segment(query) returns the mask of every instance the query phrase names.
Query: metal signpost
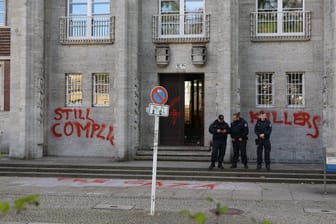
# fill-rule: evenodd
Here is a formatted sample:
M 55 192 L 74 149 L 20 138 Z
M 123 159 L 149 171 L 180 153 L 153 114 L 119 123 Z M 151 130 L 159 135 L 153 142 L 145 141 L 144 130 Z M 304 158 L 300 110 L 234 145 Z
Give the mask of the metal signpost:
M 164 117 L 168 117 L 169 113 L 169 106 L 167 105 L 163 105 L 167 102 L 168 98 L 168 93 L 166 89 L 161 86 L 157 86 L 152 89 L 151 94 L 151 101 L 154 102 L 148 105 L 150 106 L 146 108 L 147 113 L 151 116 L 154 116 L 155 120 L 154 121 L 154 136 L 153 157 L 152 179 L 151 200 L 151 204 L 150 215 L 154 216 L 155 212 L 155 204 L 156 182 L 157 164 L 158 142 L 159 122 L 159 118 L 160 116 Z

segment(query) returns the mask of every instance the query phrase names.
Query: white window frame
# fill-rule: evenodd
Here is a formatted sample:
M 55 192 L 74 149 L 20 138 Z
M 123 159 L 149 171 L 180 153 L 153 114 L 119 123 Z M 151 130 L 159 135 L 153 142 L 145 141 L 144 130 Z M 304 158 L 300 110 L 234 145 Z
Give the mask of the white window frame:
M 68 23 L 67 27 L 68 39 L 74 39 L 72 40 L 80 39 L 84 39 L 82 38 L 89 39 L 98 39 L 96 38 L 103 39 L 109 39 L 110 37 L 110 35 L 99 37 L 94 36 L 92 26 L 92 21 L 94 17 L 102 17 L 106 16 L 106 17 L 110 18 L 111 13 L 110 11 L 109 15 L 93 15 L 92 8 L 93 4 L 93 0 L 86 0 L 87 2 L 87 10 L 86 15 L 74 16 L 70 15 L 70 6 L 71 8 L 70 0 L 67 0 L 67 25 Z M 87 22 L 86 26 L 85 35 L 70 35 L 71 31 L 71 27 L 69 24 L 71 23 L 71 19 L 76 18 L 76 17 L 81 18 L 86 18 L 86 22 Z M 107 0 L 105 1 L 109 3 L 109 8 L 111 4 L 109 0 Z M 111 29 L 111 26 L 108 28 Z
M 304 24 L 305 24 L 305 19 L 306 21 L 304 10 L 305 12 L 305 0 L 302 0 L 302 9 L 295 9 L 298 11 L 302 11 L 303 13 L 303 17 L 302 24 L 303 22 L 302 32 L 284 32 L 283 29 L 283 13 L 285 12 L 289 12 L 284 9 L 283 8 L 283 1 L 285 0 L 277 0 L 277 7 L 276 11 L 277 15 L 277 32 L 272 33 L 268 33 L 264 32 L 260 33 L 258 31 L 258 13 L 260 12 L 258 6 L 258 1 L 260 0 L 256 0 L 256 28 L 256 36 L 280 36 L 278 35 L 285 36 L 299 36 L 305 33 L 305 30 L 306 28 Z
M 7 1 L 5 0 L 0 0 L 1 1 L 3 1 L 4 6 L 3 11 L 0 11 L 0 13 L 3 13 L 3 23 L 0 23 L 0 27 L 5 26 L 6 26 L 6 17 L 7 7 L 7 3 L 6 5 Z
M 93 83 L 92 94 L 92 105 L 95 107 L 106 107 L 110 106 L 110 80 L 111 82 L 110 74 L 108 73 L 93 73 L 92 76 L 92 85 Z M 103 103 L 103 104 L 97 102 L 97 97 L 100 96 L 104 98 L 107 97 L 108 100 L 107 103 Z M 107 76 L 108 80 L 108 83 L 99 83 L 99 80 L 105 79 L 104 76 Z M 105 91 L 98 93 L 97 88 L 99 84 L 102 90 L 103 89 Z M 98 77 L 98 82 L 97 80 Z
M 304 72 L 287 72 L 286 75 L 286 90 L 287 88 L 286 95 L 286 102 L 288 107 L 299 108 L 301 108 L 305 106 L 305 91 Z M 294 94 L 289 92 L 291 91 L 290 90 L 289 85 L 291 84 L 292 85 L 301 86 L 302 93 L 294 93 L 296 97 L 302 97 L 302 104 L 290 104 L 289 99 L 290 96 Z M 289 83 L 289 77 L 290 75 L 297 76 L 301 76 L 301 82 L 297 81 L 295 83 Z M 297 80 L 300 78 L 296 77 L 295 80 Z
M 202 17 L 203 25 L 202 23 L 203 30 L 202 28 L 202 33 L 194 34 L 185 34 L 185 28 L 184 24 L 185 24 L 184 20 L 186 15 L 185 8 L 185 1 L 187 0 L 178 0 L 179 2 L 179 10 L 178 14 L 174 14 L 164 13 L 161 12 L 161 3 L 167 1 L 171 1 L 169 0 L 159 0 L 159 24 L 158 33 L 160 38 L 169 38 L 188 37 L 201 37 L 205 36 L 206 22 L 205 4 L 206 0 L 202 0 L 203 2 L 203 8 Z M 161 34 L 162 26 L 162 15 L 174 15 L 179 16 L 179 34 L 166 34 L 168 35 Z M 173 1 L 175 0 L 170 0 Z
M 83 77 L 81 73 L 69 73 L 65 74 L 65 106 L 67 107 L 82 106 L 83 102 Z M 80 79 L 79 80 L 80 82 L 78 85 L 74 84 L 76 85 L 71 84 L 70 78 L 73 76 Z M 71 98 L 77 98 L 77 96 L 80 100 L 79 101 L 74 103 L 72 101 L 71 103 Z M 74 90 L 71 89 L 73 88 Z M 75 93 L 70 93 L 73 92 Z
M 275 97 L 274 88 L 274 74 L 276 73 L 272 72 L 257 72 L 256 75 L 256 107 L 261 107 L 266 108 L 273 107 L 274 105 L 274 99 L 275 101 L 274 95 Z M 259 104 L 259 96 L 263 96 L 261 95 L 270 95 L 272 98 L 272 103 L 270 104 Z M 259 93 L 259 86 L 266 85 L 268 85 L 271 84 L 271 94 L 268 93 L 264 94 Z M 271 78 L 271 83 L 259 83 L 259 76 L 260 76 L 263 75 L 270 76 Z

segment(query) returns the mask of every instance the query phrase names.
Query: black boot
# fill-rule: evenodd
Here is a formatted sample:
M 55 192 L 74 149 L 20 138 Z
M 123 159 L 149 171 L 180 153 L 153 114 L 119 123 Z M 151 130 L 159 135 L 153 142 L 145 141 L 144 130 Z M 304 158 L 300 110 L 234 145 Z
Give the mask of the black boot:
M 244 168 L 247 169 L 248 169 L 248 165 L 246 164 L 244 164 Z
M 223 164 L 222 166 L 222 162 L 219 162 L 218 165 L 219 170 L 220 169 L 224 169 Z
M 261 169 L 261 165 L 257 165 L 257 166 L 256 170 L 260 170 Z
M 209 170 L 212 170 L 215 166 L 215 162 L 212 162 L 209 167 Z
M 232 164 L 230 168 L 237 168 L 237 165 L 236 164 Z
M 270 164 L 266 165 L 266 170 L 269 171 L 270 171 L 270 165 L 268 165 Z

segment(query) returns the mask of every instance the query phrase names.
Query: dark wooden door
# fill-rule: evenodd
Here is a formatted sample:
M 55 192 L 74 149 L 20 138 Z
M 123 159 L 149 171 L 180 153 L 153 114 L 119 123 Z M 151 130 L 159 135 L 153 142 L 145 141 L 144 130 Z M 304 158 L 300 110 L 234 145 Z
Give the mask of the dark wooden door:
M 160 128 L 159 137 L 160 135 L 159 144 L 162 145 L 184 145 L 184 75 L 178 74 L 174 75 L 168 74 L 170 75 L 160 75 L 160 84 L 167 89 L 169 98 L 166 104 L 170 106 L 169 109 L 169 117 L 160 117 Z

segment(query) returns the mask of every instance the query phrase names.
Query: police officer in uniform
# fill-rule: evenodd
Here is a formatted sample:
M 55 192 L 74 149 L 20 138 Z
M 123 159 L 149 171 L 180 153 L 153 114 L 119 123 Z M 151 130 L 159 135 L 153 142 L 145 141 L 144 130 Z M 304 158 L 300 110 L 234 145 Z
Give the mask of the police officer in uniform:
M 214 135 L 213 136 L 213 143 L 211 159 L 211 163 L 209 167 L 210 171 L 211 170 L 215 167 L 215 162 L 218 161 L 218 168 L 223 169 L 224 169 L 223 164 L 223 162 L 225 154 L 227 141 L 227 136 L 230 132 L 230 128 L 228 124 L 224 121 L 224 117 L 221 113 L 218 117 L 209 127 L 209 132 Z
M 240 114 L 238 113 L 234 113 L 233 116 L 233 121 L 231 124 L 230 130 L 233 148 L 233 153 L 232 164 L 231 168 L 237 168 L 237 164 L 239 156 L 240 153 L 241 157 L 241 160 L 244 165 L 245 169 L 248 169 L 247 160 L 246 148 L 246 144 L 248 133 L 248 125 L 246 121 L 244 119 L 240 118 Z
M 256 142 L 257 148 L 257 170 L 260 170 L 262 166 L 263 151 L 264 149 L 264 158 L 267 171 L 268 170 L 270 170 L 270 157 L 271 147 L 270 138 L 272 130 L 272 126 L 270 121 L 266 118 L 266 115 L 264 111 L 260 111 L 259 116 L 259 118 L 255 126 L 255 133 L 257 136 Z

